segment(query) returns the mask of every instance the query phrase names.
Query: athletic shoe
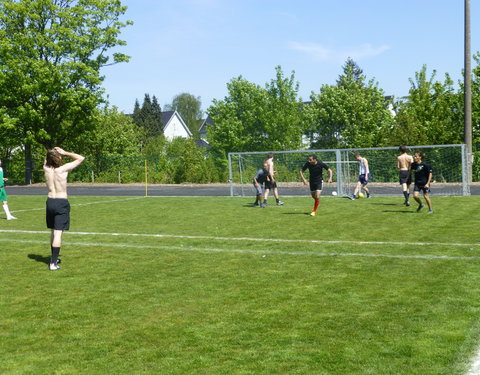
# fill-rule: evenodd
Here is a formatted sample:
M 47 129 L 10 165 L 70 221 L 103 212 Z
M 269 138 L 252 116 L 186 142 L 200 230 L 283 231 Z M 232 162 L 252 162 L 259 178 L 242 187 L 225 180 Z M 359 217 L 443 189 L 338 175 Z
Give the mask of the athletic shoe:
M 7 220 L 13 220 L 18 219 L 16 217 L 12 216 L 8 217 L 7 216 Z
M 254 207 L 258 207 L 260 205 L 256 202 L 252 204 Z
M 53 263 L 51 263 L 49 264 L 49 268 L 52 272 L 53 271 L 60 269 L 60 266 L 57 265 Z
M 310 216 L 316 216 L 316 212 L 314 211 L 313 210 L 310 214 Z
M 410 206 L 410 202 L 408 201 L 406 201 L 404 202 L 405 206 L 409 207 Z
M 259 207 L 264 208 L 268 205 L 264 203 L 261 203 L 259 206 Z
M 421 203 L 418 207 L 416 211 L 419 212 L 420 212 L 420 210 L 425 206 Z
M 284 202 L 283 201 L 279 201 L 278 200 L 277 205 L 284 205 Z
M 431 208 L 428 212 L 428 214 L 433 214 L 433 210 Z
M 367 199 L 371 198 L 371 196 L 368 192 L 366 197 Z
M 352 194 L 353 195 L 349 196 L 349 199 L 354 200 L 356 199 L 354 195 Z

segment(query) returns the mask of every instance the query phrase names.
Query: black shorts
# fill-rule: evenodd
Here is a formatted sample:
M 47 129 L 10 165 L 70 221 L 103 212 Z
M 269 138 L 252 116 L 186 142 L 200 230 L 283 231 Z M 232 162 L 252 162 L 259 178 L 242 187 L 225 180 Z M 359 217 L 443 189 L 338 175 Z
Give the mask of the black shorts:
M 426 194 L 430 193 L 430 188 L 427 188 L 423 185 L 419 185 L 415 184 L 413 190 L 416 191 L 420 192 L 420 191 L 424 193 L 422 194 Z
M 313 192 L 318 191 L 322 191 L 322 182 L 310 182 L 310 191 Z
M 274 182 L 273 183 L 267 180 L 266 182 L 265 180 L 265 190 L 270 190 L 276 188 L 277 188 L 277 184 L 278 183 Z
M 58 230 L 69 230 L 70 220 L 70 205 L 68 199 L 60 198 L 48 198 L 46 204 L 46 218 L 47 228 Z
M 404 184 L 405 183 L 408 185 L 410 185 L 412 181 L 411 176 L 411 175 L 410 171 L 406 170 L 401 170 L 400 173 L 399 178 L 400 176 L 400 184 Z

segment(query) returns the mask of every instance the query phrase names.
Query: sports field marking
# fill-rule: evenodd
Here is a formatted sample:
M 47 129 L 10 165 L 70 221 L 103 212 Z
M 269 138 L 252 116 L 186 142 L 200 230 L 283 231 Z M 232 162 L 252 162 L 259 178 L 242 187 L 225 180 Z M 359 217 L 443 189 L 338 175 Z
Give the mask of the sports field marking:
M 124 202 L 124 201 L 140 199 L 145 198 L 146 197 L 133 197 L 131 198 L 127 198 L 111 200 L 101 201 L 96 201 L 84 203 L 71 204 L 71 206 L 85 206 L 90 205 L 107 203 L 114 202 L 120 202 L 118 201 Z M 20 210 L 11 210 L 12 213 L 26 212 L 42 210 L 45 210 L 45 206 L 40 208 L 35 208 Z
M 143 237 L 164 238 L 195 239 L 203 239 L 219 241 L 241 241 L 264 242 L 295 243 L 324 244 L 340 244 L 363 245 L 398 245 L 403 246 L 407 245 L 418 246 L 443 246 L 466 247 L 479 247 L 480 243 L 453 243 L 431 242 L 420 242 L 378 241 L 361 241 L 339 240 L 319 240 L 297 239 L 262 238 L 236 237 L 207 236 L 185 235 L 157 234 L 123 233 L 118 233 L 114 232 L 110 233 L 106 232 L 74 232 L 72 231 L 67 234 L 74 235 L 86 235 L 109 236 Z M 4 229 L 0 229 L 0 233 L 14 233 L 39 234 L 50 233 L 50 231 L 9 230 Z
M 473 358 L 472 363 L 468 372 L 467 375 L 479 375 L 480 373 L 480 348 L 478 348 L 476 353 L 474 357 Z
M 280 250 L 261 250 L 239 249 L 208 248 L 184 246 L 165 246 L 159 245 L 155 246 L 149 245 L 119 244 L 105 243 L 75 242 L 65 241 L 65 244 L 72 246 L 105 247 L 109 247 L 131 249 L 148 249 L 169 250 L 193 252 L 237 253 L 246 254 L 278 255 L 301 256 L 332 257 L 357 257 L 380 258 L 412 259 L 433 260 L 457 260 L 480 261 L 480 256 L 453 256 L 431 255 L 402 255 L 382 254 L 378 253 L 366 254 L 350 252 L 341 253 L 337 252 L 331 252 L 327 253 L 321 252 L 309 252 L 303 251 L 299 252 L 295 252 Z M 14 242 L 49 245 L 49 241 L 9 239 L 1 237 L 0 242 Z

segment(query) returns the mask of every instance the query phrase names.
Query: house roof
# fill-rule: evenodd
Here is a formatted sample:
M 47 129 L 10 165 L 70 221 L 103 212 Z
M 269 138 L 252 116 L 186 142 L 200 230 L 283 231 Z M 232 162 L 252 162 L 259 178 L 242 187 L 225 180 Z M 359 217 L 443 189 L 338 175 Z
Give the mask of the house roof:
M 207 116 L 207 118 L 203 120 L 202 124 L 199 129 L 199 133 L 205 133 L 206 135 L 206 130 L 207 126 L 212 125 L 214 125 L 214 123 L 211 117 L 209 116 Z
M 192 136 L 192 134 L 190 130 L 178 112 L 176 110 L 174 111 L 168 111 L 162 112 L 161 119 L 162 119 L 163 127 L 164 132 L 170 121 L 176 116 L 177 116 L 180 122 L 190 137 Z

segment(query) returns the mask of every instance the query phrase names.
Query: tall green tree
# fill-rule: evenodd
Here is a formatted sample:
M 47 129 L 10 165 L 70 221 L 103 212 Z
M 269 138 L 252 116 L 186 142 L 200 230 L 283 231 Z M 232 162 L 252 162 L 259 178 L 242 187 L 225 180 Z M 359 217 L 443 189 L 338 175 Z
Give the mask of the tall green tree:
M 66 139 L 72 139 L 94 126 L 93 122 L 97 105 L 103 100 L 101 84 L 104 79 L 99 70 L 107 65 L 128 61 L 128 56 L 120 53 L 108 54 L 111 49 L 126 43 L 119 39 L 120 30 L 131 22 L 121 22 L 120 17 L 126 12 L 126 7 L 118 0 L 1 0 L 0 8 L 0 106 L 10 117 L 18 120 L 16 124 L 17 131 L 26 150 L 26 158 L 29 159 L 29 150 L 34 142 L 38 142 L 47 148 L 64 143 Z
M 214 126 L 209 127 L 207 136 L 213 152 L 221 154 L 237 151 L 248 151 L 283 150 L 296 148 L 301 144 L 302 132 L 299 109 L 302 101 L 298 98 L 298 85 L 295 81 L 293 71 L 289 78 L 285 78 L 280 67 L 276 67 L 276 78 L 267 83 L 265 88 L 250 82 L 241 77 L 233 79 L 227 84 L 228 94 L 224 100 L 214 100 L 212 106 L 209 107 L 208 112 L 214 123 Z
M 145 130 L 147 137 L 155 137 L 159 135 L 163 134 L 162 111 L 157 99 L 154 95 L 151 99 L 149 94 L 145 94 L 143 102 L 141 108 L 139 107 L 138 100 L 136 100 L 133 115 L 133 120 L 137 125 Z
M 408 96 L 398 103 L 398 111 L 395 121 L 395 127 L 391 133 L 391 143 L 396 144 L 424 145 L 431 144 L 450 144 L 463 142 L 463 118 L 462 93 L 456 92 L 450 76 L 446 73 L 444 82 L 435 80 L 436 74 L 435 69 L 429 76 L 425 64 L 415 75 L 414 79 L 410 78 L 410 87 Z
M 389 100 L 386 99 L 383 91 L 373 79 L 367 81 L 366 77 L 358 66 L 350 58 L 343 68 L 343 74 L 339 76 L 336 85 L 322 85 L 319 94 L 312 93 L 310 97 L 311 102 L 304 107 L 304 120 L 308 125 L 308 133 L 313 148 L 371 147 L 383 145 L 389 128 L 393 125 L 392 115 L 389 109 Z
M 201 125 L 201 120 L 203 114 L 201 108 L 201 98 L 188 93 L 181 93 L 174 97 L 171 104 L 165 106 L 165 110 L 176 110 L 180 115 L 194 136 L 194 137 L 198 137 L 198 131 Z

